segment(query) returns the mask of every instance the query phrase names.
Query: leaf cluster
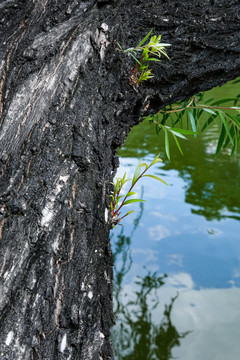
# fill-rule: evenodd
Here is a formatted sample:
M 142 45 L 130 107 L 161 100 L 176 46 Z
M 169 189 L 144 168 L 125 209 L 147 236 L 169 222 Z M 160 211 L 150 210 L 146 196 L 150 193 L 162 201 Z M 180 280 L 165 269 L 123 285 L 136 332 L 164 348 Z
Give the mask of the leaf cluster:
M 215 101 L 213 98 L 204 101 L 204 93 L 200 93 L 183 102 L 178 102 L 162 109 L 155 114 L 144 117 L 146 120 L 155 125 L 157 134 L 159 134 L 161 130 L 165 133 L 165 151 L 169 160 L 170 156 L 169 136 L 172 136 L 181 154 L 183 154 L 178 138 L 187 139 L 186 135 L 192 135 L 196 137 L 198 130 L 197 130 L 201 125 L 200 121 L 204 114 L 207 119 L 202 127 L 200 131 L 201 132 L 208 128 L 213 121 L 219 121 L 221 128 L 215 155 L 218 155 L 221 149 L 225 149 L 229 144 L 231 147 L 231 156 L 237 152 L 237 148 L 240 138 L 240 108 L 235 106 L 240 99 L 238 98 L 228 98 Z M 223 106 L 223 104 L 233 102 L 234 106 Z
M 110 207 L 113 221 L 113 225 L 119 224 L 123 218 L 131 214 L 133 210 L 127 212 L 127 213 L 120 217 L 122 207 L 128 204 L 145 201 L 141 199 L 132 198 L 136 193 L 132 191 L 134 187 L 139 180 L 144 177 L 149 177 L 159 181 L 167 185 L 169 185 L 159 177 L 154 175 L 146 174 L 147 171 L 155 164 L 162 161 L 158 154 L 154 159 L 149 165 L 140 161 L 139 162 L 136 168 L 132 179 L 126 179 L 126 172 L 122 178 L 117 178 L 114 187 L 114 191 L 111 195 L 111 200 Z M 126 194 L 127 195 L 121 195 L 122 187 L 129 181 L 131 181 L 131 184 Z
M 141 41 L 136 47 L 133 47 L 123 50 L 120 44 L 117 43 L 122 52 L 128 54 L 135 60 L 136 64 L 132 71 L 134 76 L 138 76 L 136 82 L 138 86 L 142 81 L 146 81 L 154 76 L 150 67 L 149 69 L 149 62 L 152 61 L 159 62 L 162 54 L 169 59 L 164 47 L 171 46 L 170 44 L 160 42 L 162 35 L 157 36 L 155 35 L 151 37 L 152 29 Z M 150 41 L 146 44 L 147 39 L 148 40 L 151 35 Z M 139 53 L 141 55 L 139 59 L 138 57 Z

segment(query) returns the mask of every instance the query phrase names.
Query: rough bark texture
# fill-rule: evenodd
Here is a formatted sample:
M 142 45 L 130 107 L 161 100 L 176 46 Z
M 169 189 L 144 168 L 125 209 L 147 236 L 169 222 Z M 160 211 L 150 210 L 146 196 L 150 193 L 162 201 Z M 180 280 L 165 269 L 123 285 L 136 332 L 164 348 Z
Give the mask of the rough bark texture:
M 108 236 L 111 225 L 109 207 L 110 184 L 117 166 L 116 150 L 123 142 L 131 126 L 138 123 L 141 113 L 146 105 L 156 108 L 225 82 L 240 75 L 240 19 L 239 0 L 199 1 L 152 1 L 1 0 L 0 8 L 0 195 L 0 360 L 57 359 L 114 359 L 109 337 L 112 320 L 112 258 Z M 171 58 L 154 67 L 155 78 L 135 90 L 128 83 L 133 61 L 116 50 L 115 40 L 128 47 L 136 44 L 152 27 L 155 34 L 163 34 L 163 41 L 173 44 L 169 52 Z

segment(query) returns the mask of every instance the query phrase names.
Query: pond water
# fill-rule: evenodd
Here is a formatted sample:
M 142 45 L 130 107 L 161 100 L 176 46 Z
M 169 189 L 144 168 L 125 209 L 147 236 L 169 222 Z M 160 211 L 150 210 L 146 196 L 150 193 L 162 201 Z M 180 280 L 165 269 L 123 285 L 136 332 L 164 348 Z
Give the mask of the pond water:
M 116 317 L 116 324 L 112 330 L 116 360 L 165 360 L 175 358 L 182 360 L 239 360 L 240 356 L 240 189 L 240 155 L 230 159 L 228 151 L 223 151 L 216 159 L 215 154 L 219 130 L 217 124 L 195 139 L 181 142 L 185 156 L 182 156 L 172 143 L 170 163 L 166 158 L 162 137 L 156 135 L 153 126 L 143 122 L 132 130 L 123 148 L 119 151 L 120 159 L 120 166 L 117 176 L 122 176 L 126 171 L 128 179 L 132 177 L 137 164 L 140 158 L 149 163 L 159 152 L 163 162 L 154 166 L 151 173 L 161 177 L 170 185 L 168 186 L 147 177 L 136 185 L 137 194 L 147 201 L 130 207 L 137 211 L 125 218 L 122 225 L 111 231 L 112 248 L 115 258 L 114 307 Z M 240 83 L 233 82 L 207 92 L 208 97 L 223 98 L 235 96 L 240 93 Z

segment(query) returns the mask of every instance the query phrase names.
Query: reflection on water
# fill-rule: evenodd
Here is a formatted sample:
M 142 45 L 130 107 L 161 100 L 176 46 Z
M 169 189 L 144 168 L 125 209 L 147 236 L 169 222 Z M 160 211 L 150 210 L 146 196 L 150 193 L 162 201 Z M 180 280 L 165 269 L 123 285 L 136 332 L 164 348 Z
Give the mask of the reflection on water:
M 137 219 L 132 215 L 124 219 L 124 226 L 112 231 L 112 245 L 115 256 L 115 307 L 117 320 L 113 332 L 117 360 L 126 359 L 142 360 L 149 359 L 170 359 L 175 357 L 180 360 L 239 360 L 240 346 L 239 338 L 240 330 L 240 221 L 240 156 L 231 159 L 226 150 L 216 159 L 214 153 L 216 148 L 218 128 L 214 126 L 206 133 L 196 139 L 183 143 L 184 157 L 173 149 L 170 164 L 166 158 L 160 137 L 156 135 L 150 125 L 141 124 L 132 130 L 125 146 L 120 151 L 120 166 L 118 177 L 127 171 L 127 177 L 131 178 L 140 157 L 150 163 L 159 151 L 164 162 L 153 169 L 153 173 L 163 178 L 169 185 L 168 187 L 146 178 L 142 183 L 144 187 L 143 199 L 148 200 L 140 208 L 136 203 Z M 232 97 L 238 93 L 239 82 L 234 87 L 227 85 L 215 91 L 214 97 Z M 136 185 L 136 198 L 141 197 L 142 188 Z
M 215 154 L 218 132 L 217 125 L 207 132 L 199 135 L 197 139 L 187 141 L 182 143 L 184 156 L 175 151 L 174 144 L 171 144 L 173 149 L 170 163 L 166 158 L 164 151 L 164 142 L 162 137 L 155 134 L 154 129 L 151 125 L 143 123 L 134 128 L 124 148 L 120 150 L 120 155 L 124 158 L 139 158 L 147 157 L 151 154 L 160 153 L 164 163 L 161 170 L 166 171 L 176 170 L 179 177 L 183 179 L 185 183 L 185 202 L 192 205 L 192 212 L 204 216 L 209 220 L 229 217 L 236 217 L 239 221 L 240 203 L 240 158 L 239 154 L 232 159 L 227 152 L 222 152 L 216 159 Z M 161 175 L 166 176 L 166 172 L 161 172 Z
M 118 360 L 165 360 L 172 359 L 172 349 L 176 346 L 180 346 L 180 340 L 186 336 L 188 332 L 179 333 L 171 320 L 171 314 L 177 295 L 171 298 L 170 303 L 166 304 L 162 315 L 153 319 L 152 314 L 154 310 L 159 308 L 159 298 L 157 292 L 165 283 L 166 274 L 160 276 L 155 272 L 148 271 L 143 277 L 137 276 L 132 287 L 128 287 L 124 286 L 124 279 L 131 269 L 132 264 L 132 260 L 130 248 L 131 242 L 131 237 L 138 226 L 143 213 L 143 203 L 139 204 L 141 209 L 139 214 L 134 221 L 134 225 L 130 236 L 124 236 L 124 226 L 117 237 L 115 245 L 114 258 L 116 264 L 118 264 L 119 269 L 115 268 L 114 296 L 115 310 L 117 320 L 117 324 L 113 327 L 112 334 L 115 351 L 115 358 Z
M 185 202 L 193 205 L 192 212 L 196 214 L 205 216 L 207 220 L 220 219 L 229 217 L 239 219 L 240 205 L 240 189 L 239 185 L 240 173 L 239 158 L 230 159 L 229 155 L 223 153 L 217 158 L 215 158 L 215 149 L 209 152 L 209 148 L 213 147 L 212 143 L 216 138 L 218 129 L 214 128 L 209 132 L 204 134 L 198 141 L 186 145 L 184 149 L 184 160 L 179 157 L 174 157 L 170 163 L 165 163 L 163 169 L 167 171 L 174 169 L 178 171 L 178 175 L 185 181 Z

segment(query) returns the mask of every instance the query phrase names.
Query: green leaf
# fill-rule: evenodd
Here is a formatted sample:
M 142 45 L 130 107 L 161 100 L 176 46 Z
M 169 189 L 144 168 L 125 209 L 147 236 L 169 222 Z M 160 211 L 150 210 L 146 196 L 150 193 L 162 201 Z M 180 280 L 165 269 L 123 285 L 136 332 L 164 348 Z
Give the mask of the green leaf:
M 216 117 L 216 115 L 215 117 L 214 115 L 210 117 L 205 123 L 201 130 L 202 133 L 212 122 L 213 122 Z
M 125 217 L 129 215 L 131 215 L 129 214 L 136 212 L 133 210 L 130 211 L 125 214 L 125 215 L 120 218 L 121 220 Z
M 235 133 L 235 129 L 233 123 L 230 129 L 230 132 L 233 139 L 234 139 L 234 135 L 237 135 Z M 231 138 L 227 137 L 224 144 L 223 148 L 226 148 L 230 141 L 230 139 Z
M 137 48 L 143 45 L 149 37 L 151 35 L 152 31 L 152 28 L 149 33 L 143 38 L 145 39 L 141 39 L 143 40 L 137 45 Z
M 148 177 L 153 178 L 163 183 L 168 186 L 168 184 L 163 180 L 159 177 L 154 175 L 143 175 L 143 177 Z
M 170 129 L 169 132 L 171 132 L 174 137 L 176 136 L 186 140 L 188 140 L 185 136 L 180 133 L 179 133 L 174 130 Z
M 123 195 L 119 195 L 118 198 L 118 200 L 123 197 L 126 197 Z
M 232 121 L 233 122 L 234 122 L 236 126 L 240 129 L 240 120 L 239 116 L 235 116 L 231 114 L 225 113 L 225 116 L 231 119 Z
M 234 145 L 234 143 L 228 127 L 228 125 L 223 113 L 221 110 L 218 110 L 218 112 L 223 124 L 224 124 L 226 131 L 229 137 L 232 144 Z
M 171 114 L 169 114 L 169 115 L 171 122 L 173 128 L 174 126 L 174 121 Z
M 154 77 L 151 72 L 153 70 L 149 69 L 151 70 L 143 70 L 138 80 L 138 84 L 139 83 L 143 81 L 147 80 L 153 77 Z
M 176 136 L 177 136 L 181 135 L 179 134 L 175 136 L 174 132 L 172 135 L 173 135 L 174 139 L 181 154 L 183 155 L 183 153 L 180 145 Z M 186 139 L 188 138 L 183 137 Z M 181 136 L 183 136 L 182 134 Z
M 195 109 L 197 112 L 197 116 L 199 120 L 204 111 L 203 108 L 199 108 L 201 109 Z
M 147 122 L 152 123 L 154 118 L 154 116 L 152 115 L 147 115 L 149 116 L 144 116 L 143 119 L 145 121 L 149 121 Z
M 216 114 L 217 113 L 212 110 L 208 108 L 203 108 L 201 109 L 211 114 L 216 115 Z
M 135 194 L 135 192 L 131 191 L 127 193 L 126 197 L 127 197 L 131 196 Z
M 168 134 L 166 130 L 165 131 L 165 150 L 168 158 L 170 161 L 170 154 L 169 143 Z
M 213 99 L 214 101 L 214 97 L 209 98 L 208 100 L 204 101 L 204 104 L 206 104 L 212 101 Z M 203 101 L 203 97 L 199 100 Z
M 226 132 L 226 128 L 225 128 L 224 124 L 222 124 L 221 131 L 219 138 L 217 147 L 216 152 L 216 154 L 217 156 L 223 144 Z
M 195 133 L 191 130 L 189 130 L 177 128 L 173 127 L 175 128 L 169 128 L 175 132 L 182 134 L 189 135 L 194 135 Z
M 196 134 L 197 130 L 196 127 L 196 123 L 192 113 L 188 108 L 187 111 L 191 124 L 192 129 L 195 134 L 194 135 L 195 139 L 196 138 Z
M 153 61 L 160 62 L 162 60 L 155 58 L 148 58 L 148 61 Z
M 127 200 L 123 205 L 123 206 L 129 204 L 137 202 L 142 202 L 146 200 L 138 199 L 130 199 L 132 200 Z
M 141 65 L 141 64 L 137 58 L 130 52 L 130 56 L 132 56 L 135 61 L 140 65 Z
M 148 64 L 144 64 L 142 62 L 139 68 L 139 70 L 143 72 L 143 70 L 149 69 L 147 68 L 149 67 Z
M 121 50 L 123 51 L 123 49 L 121 45 L 117 42 L 116 43 Z
M 232 149 L 231 156 L 233 156 L 233 155 L 237 150 L 238 144 L 240 140 L 239 130 L 238 132 L 235 126 L 234 128 L 234 132 L 235 134 L 234 141 L 235 139 L 234 145 Z
M 229 108 L 232 110 L 240 110 L 240 107 L 233 106 Z
M 150 167 L 156 163 L 158 162 L 162 162 L 162 158 L 161 160 L 159 157 L 160 154 L 158 154 L 154 159 L 149 166 Z
M 141 163 L 140 167 L 141 165 L 141 167 L 145 166 L 145 170 L 148 169 L 149 166 L 145 163 Z
M 161 123 L 163 126 L 165 124 L 169 116 L 169 114 L 168 113 L 164 113 L 163 116 Z
M 236 98 L 226 98 L 224 99 L 218 100 L 214 102 L 211 104 L 212 106 L 221 104 L 232 101 L 236 100 Z
M 140 160 L 135 170 L 134 175 L 132 181 L 132 185 L 134 185 L 138 178 L 140 174 L 141 168 L 141 160 Z
M 134 51 L 134 49 L 135 48 L 131 47 L 125 50 L 124 51 L 125 53 Z

